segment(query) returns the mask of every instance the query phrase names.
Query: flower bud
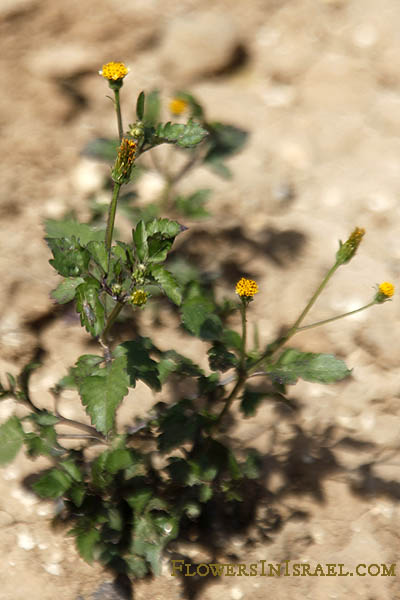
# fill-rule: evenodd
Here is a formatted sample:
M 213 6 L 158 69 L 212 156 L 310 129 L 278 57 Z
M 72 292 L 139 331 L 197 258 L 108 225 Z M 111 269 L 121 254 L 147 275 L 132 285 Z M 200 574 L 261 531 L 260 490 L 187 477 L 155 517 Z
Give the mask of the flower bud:
M 132 294 L 129 299 L 129 302 L 133 305 L 138 306 L 142 306 L 147 303 L 148 294 L 143 290 L 137 290 L 132 293 Z
M 339 242 L 340 246 L 337 252 L 336 257 L 336 261 L 338 265 L 346 264 L 352 259 L 356 252 L 360 244 L 365 233 L 365 229 L 356 227 L 350 236 L 345 243 Z
M 119 149 L 117 158 L 112 171 L 112 178 L 114 182 L 120 184 L 129 182 L 136 154 L 136 142 L 127 138 L 123 138 Z
M 391 298 L 394 294 L 394 289 L 395 289 L 393 284 L 389 282 L 384 282 L 379 285 L 378 290 L 375 297 L 375 302 L 380 303 L 382 303 L 386 301 L 391 299 Z

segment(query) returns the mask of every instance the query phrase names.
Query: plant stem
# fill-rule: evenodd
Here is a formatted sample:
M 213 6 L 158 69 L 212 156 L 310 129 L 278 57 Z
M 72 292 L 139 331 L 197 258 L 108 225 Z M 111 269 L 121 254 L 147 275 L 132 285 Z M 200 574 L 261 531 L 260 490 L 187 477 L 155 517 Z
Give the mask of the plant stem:
M 241 299 L 241 304 L 240 308 L 242 324 L 242 341 L 240 363 L 238 370 L 238 378 L 235 385 L 226 400 L 224 406 L 213 425 L 211 429 L 211 432 L 218 428 L 225 415 L 229 410 L 232 403 L 243 386 L 247 378 L 246 367 L 246 346 L 247 328 L 246 311 L 248 304 L 245 299 Z
M 297 328 L 296 333 L 322 325 L 357 313 L 362 311 L 376 304 L 375 300 L 364 306 L 349 312 L 333 317 L 320 321 L 316 322 L 312 324 L 300 327 Z
M 276 340 L 271 344 L 269 344 L 266 350 L 258 360 L 252 364 L 252 369 L 267 357 L 271 357 L 292 337 L 303 328 L 298 327 L 306 316 L 316 301 L 318 297 L 326 286 L 328 282 L 340 265 L 337 261 L 329 270 L 316 290 L 310 299 L 302 312 L 293 325 L 289 329 L 286 334 Z
M 115 101 L 114 103 L 117 117 L 118 127 L 119 138 L 120 142 L 122 141 L 123 133 L 122 115 L 121 114 L 120 100 L 119 89 L 114 89 L 114 95 Z
M 107 270 L 109 270 L 110 264 L 110 259 L 111 249 L 113 234 L 115 219 L 117 203 L 121 186 L 122 184 L 114 182 L 113 192 L 111 201 L 109 209 L 106 232 L 105 239 L 106 248 L 108 255 L 107 266 Z
M 108 342 L 107 338 L 110 330 L 112 326 L 117 318 L 123 307 L 124 306 L 122 302 L 118 302 L 115 306 L 109 317 L 108 317 L 106 325 L 101 336 L 101 342 L 108 350 Z

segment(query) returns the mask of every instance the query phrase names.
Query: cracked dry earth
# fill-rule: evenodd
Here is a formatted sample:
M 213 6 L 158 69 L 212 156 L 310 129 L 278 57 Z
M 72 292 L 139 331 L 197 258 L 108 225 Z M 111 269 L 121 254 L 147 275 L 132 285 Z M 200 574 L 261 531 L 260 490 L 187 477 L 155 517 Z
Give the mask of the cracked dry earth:
M 400 151 L 400 5 L 398 0 L 213 0 L 149 1 L 83 0 L 4 0 L 0 3 L 1 129 L 0 368 L 14 374 L 40 348 L 45 365 L 33 377 L 32 395 L 39 406 L 52 406 L 48 389 L 83 352 L 94 351 L 73 313 L 57 312 L 49 295 L 58 282 L 48 263 L 49 253 L 43 241 L 42 221 L 74 210 L 80 221 L 89 218 L 89 196 L 101 192 L 107 168 L 82 157 L 81 150 L 92 138 L 113 135 L 115 126 L 105 86 L 97 71 L 108 60 L 122 60 L 132 68 L 123 90 L 126 114 L 140 90 L 160 89 L 167 100 L 174 89 L 187 88 L 203 102 L 210 117 L 246 128 L 251 135 L 244 151 L 229 161 L 235 180 L 224 182 L 206 170 L 193 173 L 185 184 L 189 191 L 199 186 L 214 190 L 208 207 L 213 215 L 207 222 L 191 222 L 181 249 L 218 278 L 219 293 L 229 294 L 232 269 L 255 277 L 261 290 L 251 308 L 251 320 L 259 324 L 261 339 L 268 340 L 294 319 L 329 266 L 338 244 L 356 225 L 368 230 L 357 257 L 337 274 L 312 312 L 315 321 L 368 303 L 376 282 L 398 280 L 400 269 L 399 231 Z M 396 576 L 212 577 L 185 578 L 171 577 L 171 555 L 165 555 L 162 576 L 133 584 L 134 600 L 204 600 L 326 599 L 400 600 L 399 504 L 400 492 L 399 303 L 395 301 L 298 336 L 296 346 L 309 351 L 335 352 L 353 368 L 352 378 L 333 386 L 300 383 L 290 390 L 291 409 L 265 402 L 255 419 L 235 419 L 233 434 L 239 447 L 256 447 L 265 457 L 263 478 L 269 501 L 257 505 L 252 525 L 245 532 L 220 531 L 218 562 L 343 563 L 348 571 L 360 564 L 397 564 Z M 46 465 L 44 460 L 30 461 L 21 452 L 14 463 L 0 471 L 0 600 L 104 600 L 124 597 L 99 567 L 86 565 L 79 557 L 71 540 L 49 526 L 55 505 L 39 501 L 24 488 L 23 479 Z M 184 344 L 190 358 L 203 361 L 206 345 L 180 336 L 173 316 L 162 312 L 154 339 L 162 349 Z M 194 563 L 216 561 L 197 530 L 171 549 Z M 64 394 L 61 408 L 66 417 L 83 417 L 76 396 Z M 154 173 L 142 179 L 140 192 L 143 203 L 154 201 Z M 144 387 L 134 391 L 141 396 L 137 414 L 143 414 L 157 399 Z M 0 421 L 21 410 L 9 398 L 0 404 Z M 134 396 L 122 406 L 121 423 L 133 420 Z M 139 326 L 145 335 L 152 333 L 152 317 L 144 313 Z

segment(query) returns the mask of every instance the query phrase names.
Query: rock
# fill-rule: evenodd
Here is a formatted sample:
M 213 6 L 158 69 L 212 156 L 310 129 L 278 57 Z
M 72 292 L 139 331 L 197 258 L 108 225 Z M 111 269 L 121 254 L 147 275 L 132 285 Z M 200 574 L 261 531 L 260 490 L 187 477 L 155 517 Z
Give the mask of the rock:
M 162 69 L 175 83 L 194 80 L 206 75 L 212 75 L 228 67 L 231 63 L 239 44 L 238 34 L 235 26 L 227 14 L 221 14 L 217 12 L 204 12 L 177 18 L 171 22 L 166 33 L 166 38 L 162 50 Z

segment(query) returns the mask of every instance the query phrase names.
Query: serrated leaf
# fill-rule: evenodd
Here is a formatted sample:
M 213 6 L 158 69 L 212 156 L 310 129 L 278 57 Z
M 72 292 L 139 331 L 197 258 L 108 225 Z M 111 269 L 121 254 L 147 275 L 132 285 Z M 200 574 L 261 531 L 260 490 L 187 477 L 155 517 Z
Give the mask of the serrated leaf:
M 80 485 L 76 484 L 71 487 L 68 492 L 68 495 L 71 499 L 74 504 L 79 508 L 82 504 L 86 493 L 86 489 L 84 485 Z
M 165 293 L 175 304 L 179 306 L 182 301 L 182 293 L 178 283 L 172 274 L 160 265 L 152 265 L 150 269 L 151 274 L 162 289 Z
M 125 561 L 128 567 L 128 570 L 131 575 L 136 578 L 142 578 L 148 573 L 148 569 L 146 561 L 141 557 L 131 553 L 125 556 Z
M 79 483 L 83 480 L 83 475 L 81 470 L 78 466 L 73 458 L 68 458 L 60 462 L 60 466 L 64 467 L 63 468 L 73 480 Z
M 85 156 L 110 163 L 115 160 L 121 143 L 116 139 L 98 138 L 87 143 L 83 150 L 82 154 Z
M 65 277 L 77 277 L 87 273 L 90 255 L 87 250 L 81 246 L 75 237 L 67 238 L 51 238 L 47 237 L 46 241 L 54 257 L 48 261 L 59 274 Z
M 209 340 L 219 339 L 222 332 L 222 323 L 218 316 L 214 314 L 214 306 L 211 301 L 201 296 L 196 296 L 184 301 L 182 308 L 182 322 L 193 334 L 202 339 Z
M 175 238 L 178 234 L 187 229 L 187 228 L 180 224 L 179 222 L 165 218 L 154 218 L 146 223 L 145 227 L 148 236 L 152 236 L 158 233 L 165 239 Z
M 160 434 L 157 439 L 158 448 L 160 452 L 167 452 L 174 448 L 180 447 L 185 441 L 189 441 L 194 439 L 195 434 L 202 422 L 201 416 L 195 413 L 190 400 L 184 399 L 176 404 L 168 408 L 167 412 L 160 418 L 159 425 Z
M 158 368 L 157 364 L 150 356 L 150 352 L 153 347 L 151 340 L 149 338 L 139 337 L 134 340 L 125 342 L 116 347 L 113 353 L 114 356 L 119 356 L 124 357 L 127 362 L 126 368 L 129 378 L 128 386 L 135 387 L 137 378 L 141 380 L 154 390 L 159 391 L 161 387 L 158 375 Z
M 104 241 L 90 241 L 86 247 L 92 258 L 96 263 L 96 264 L 100 266 L 104 273 L 107 273 L 108 265 L 108 253 L 107 253 Z
M 248 138 L 248 132 L 234 126 L 220 123 L 213 123 L 209 125 L 209 136 L 208 141 L 210 145 L 210 148 L 205 157 L 203 162 L 215 162 L 232 155 L 242 149 Z
M 37 494 L 42 497 L 55 499 L 61 497 L 68 490 L 72 482 L 68 474 L 58 469 L 52 469 L 46 473 L 37 481 L 31 486 Z
M 136 106 L 136 115 L 138 120 L 142 121 L 144 116 L 145 96 L 144 92 L 142 90 L 138 96 Z
M 110 452 L 107 457 L 105 465 L 105 469 L 110 473 L 114 474 L 121 470 L 127 469 L 132 465 L 134 460 L 132 455 L 129 450 L 120 448 Z
M 91 240 L 100 241 L 104 240 L 104 228 L 95 228 L 83 223 L 80 223 L 71 219 L 61 220 L 59 221 L 49 219 L 45 221 L 45 230 L 48 238 L 66 238 L 70 239 L 74 236 L 81 246 L 86 246 Z
M 343 379 L 348 376 L 351 372 L 343 361 L 331 354 L 309 353 L 305 353 L 298 350 L 289 348 L 282 353 L 277 362 L 273 365 L 268 366 L 267 373 L 272 380 L 282 384 L 295 384 L 300 376 L 304 381 L 323 383 L 332 383 Z
M 59 418 L 55 415 L 45 410 L 40 411 L 42 412 L 37 413 L 33 413 L 30 417 L 33 421 L 40 425 L 47 426 L 55 425 L 59 420 Z
M 142 514 L 146 507 L 153 493 L 152 490 L 147 487 L 140 489 L 136 490 L 128 495 L 127 495 L 125 499 L 129 505 L 138 515 Z
M 180 195 L 175 198 L 175 204 L 178 211 L 185 216 L 196 218 L 200 218 L 204 217 L 209 216 L 208 212 L 204 207 L 210 195 L 211 191 L 210 189 L 201 189 L 189 195 L 185 196 Z
M 24 433 L 20 421 L 16 416 L 12 416 L 4 423 L 0 427 L 0 465 L 4 465 L 12 461 L 18 453 L 24 441 Z
M 241 352 L 242 346 L 242 339 L 239 333 L 233 330 L 224 329 L 222 335 L 221 341 L 229 348 Z
M 72 532 L 76 537 L 76 545 L 80 555 L 84 560 L 90 564 L 93 562 L 94 556 L 94 552 L 96 545 L 100 539 L 100 532 L 93 527 L 85 531 L 80 531 L 79 533 L 75 534 L 73 529 Z
M 100 284 L 92 278 L 79 285 L 76 289 L 76 308 L 80 316 L 81 323 L 91 335 L 96 336 L 101 334 L 105 325 L 105 313 L 104 308 L 99 299 Z
M 125 396 L 128 392 L 128 386 L 129 382 L 126 370 L 126 358 L 122 356 L 113 360 L 111 364 L 104 367 L 98 375 L 90 376 L 84 378 L 79 387 L 80 394 L 87 413 L 90 417 L 93 425 L 97 430 L 105 435 L 111 430 L 114 424 L 116 411 Z
M 161 124 L 157 127 L 156 132 L 157 137 L 161 138 L 164 142 L 175 143 L 179 146 L 185 148 L 190 148 L 200 143 L 209 133 L 197 122 L 189 120 L 187 124 L 183 124 L 167 122 L 166 124 Z
M 68 277 L 61 282 L 51 293 L 51 297 L 55 300 L 60 304 L 64 304 L 73 300 L 76 292 L 76 288 L 82 283 L 84 283 L 84 279 L 81 277 Z

